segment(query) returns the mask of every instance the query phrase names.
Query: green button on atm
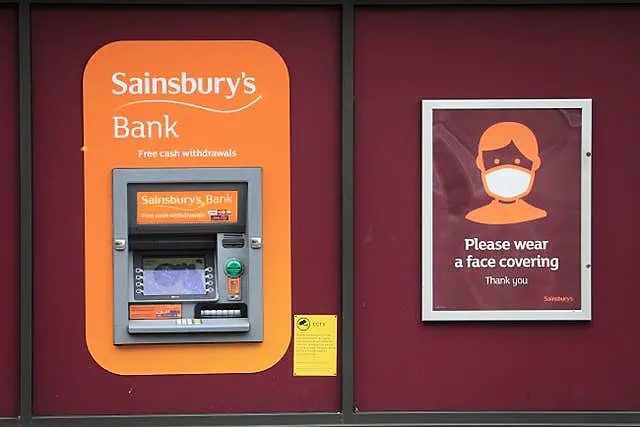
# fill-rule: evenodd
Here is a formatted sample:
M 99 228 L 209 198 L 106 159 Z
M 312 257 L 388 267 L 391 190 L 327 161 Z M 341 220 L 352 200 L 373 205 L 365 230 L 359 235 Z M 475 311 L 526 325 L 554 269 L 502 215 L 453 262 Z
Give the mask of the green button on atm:
M 228 276 L 232 278 L 236 278 L 240 276 L 241 275 L 243 271 L 243 267 L 242 263 L 238 260 L 232 259 L 233 260 L 228 260 L 225 265 L 225 271 Z

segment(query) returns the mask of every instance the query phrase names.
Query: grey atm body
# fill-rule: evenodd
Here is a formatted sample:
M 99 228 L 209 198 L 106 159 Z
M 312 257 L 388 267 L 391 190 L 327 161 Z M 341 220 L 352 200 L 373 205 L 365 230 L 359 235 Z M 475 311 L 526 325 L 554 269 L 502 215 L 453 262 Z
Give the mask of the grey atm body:
M 185 169 L 113 169 L 113 248 L 114 298 L 114 345 L 145 344 L 235 342 L 263 342 L 262 244 L 262 177 L 260 168 L 189 168 Z M 236 223 L 178 224 L 137 224 L 137 191 L 156 192 L 202 191 L 238 190 L 238 218 Z M 161 294 L 157 292 L 147 292 L 151 286 L 158 286 L 152 277 L 172 278 L 171 274 L 194 274 L 196 291 Z M 146 306 L 181 305 L 180 314 L 170 312 L 157 319 L 132 318 L 130 308 L 140 309 Z M 232 275 L 240 285 L 230 294 L 228 265 L 235 267 L 242 266 L 240 275 Z M 162 264 L 170 276 L 151 276 Z

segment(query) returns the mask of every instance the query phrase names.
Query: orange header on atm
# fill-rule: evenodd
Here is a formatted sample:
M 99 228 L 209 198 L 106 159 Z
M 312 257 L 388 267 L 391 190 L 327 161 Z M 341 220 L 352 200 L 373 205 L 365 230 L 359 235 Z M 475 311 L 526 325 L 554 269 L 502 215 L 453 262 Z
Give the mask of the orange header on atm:
M 137 224 L 185 224 L 236 223 L 238 219 L 238 190 L 225 190 L 205 191 L 183 191 L 137 192 Z

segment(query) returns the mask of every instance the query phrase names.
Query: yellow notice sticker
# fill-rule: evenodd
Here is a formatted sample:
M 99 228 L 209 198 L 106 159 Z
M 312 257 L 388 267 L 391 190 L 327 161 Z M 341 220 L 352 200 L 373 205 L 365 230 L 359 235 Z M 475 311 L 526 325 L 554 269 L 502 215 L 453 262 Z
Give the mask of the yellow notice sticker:
M 294 353 L 293 376 L 337 376 L 337 315 L 294 315 Z

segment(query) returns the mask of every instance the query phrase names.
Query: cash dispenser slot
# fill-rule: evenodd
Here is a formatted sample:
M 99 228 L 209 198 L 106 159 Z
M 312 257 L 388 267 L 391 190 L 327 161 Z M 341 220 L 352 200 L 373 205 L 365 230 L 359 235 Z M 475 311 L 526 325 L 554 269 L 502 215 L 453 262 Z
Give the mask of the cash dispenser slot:
M 180 170 L 114 170 L 114 344 L 129 344 L 219 342 L 262 342 L 262 245 L 253 243 L 261 241 L 261 175 L 259 169 L 240 168 L 234 169 L 211 168 Z

